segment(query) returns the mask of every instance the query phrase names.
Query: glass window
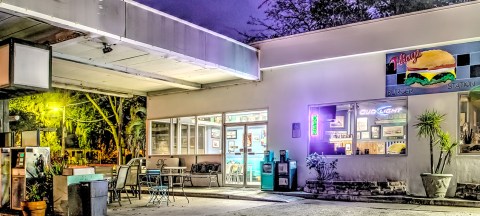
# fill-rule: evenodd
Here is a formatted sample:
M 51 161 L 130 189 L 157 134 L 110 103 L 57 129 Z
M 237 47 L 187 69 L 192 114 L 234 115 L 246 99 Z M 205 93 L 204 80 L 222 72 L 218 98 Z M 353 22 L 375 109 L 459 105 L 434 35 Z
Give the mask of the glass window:
M 398 100 L 380 101 L 373 101 L 323 106 L 310 106 L 309 110 L 310 116 L 309 152 L 328 155 L 351 155 L 390 154 L 406 154 L 407 147 L 406 142 L 407 108 L 406 100 Z
M 396 100 L 394 101 L 380 101 L 362 102 L 358 103 L 357 114 L 357 135 L 356 154 L 364 155 L 365 154 L 406 154 L 406 137 L 407 111 L 406 100 Z
M 213 115 L 182 117 L 169 119 L 155 120 L 151 120 L 151 136 L 150 154 L 155 155 L 177 155 L 212 154 L 222 154 L 223 127 L 222 114 L 215 114 Z
M 164 120 L 159 120 L 151 121 L 151 135 L 152 133 L 151 141 L 151 148 L 150 146 L 151 151 L 150 153 L 154 155 L 169 155 L 170 153 L 170 119 L 162 119 Z
M 179 128 L 177 122 L 177 118 L 173 118 L 175 119 L 172 119 L 172 126 L 173 132 L 172 130 L 173 136 L 173 142 L 172 151 L 172 155 L 176 155 L 179 154 L 179 132 L 180 134 Z
M 183 118 L 178 118 L 180 125 L 180 154 L 194 154 L 194 147 L 193 149 L 189 149 L 190 145 L 194 145 L 195 141 L 194 137 L 195 137 L 194 127 L 195 129 L 195 117 L 181 117 Z M 193 133 L 191 133 L 191 128 L 193 128 Z M 189 143 L 192 142 L 192 136 L 193 138 L 193 144 Z
M 222 122 L 222 114 L 216 114 L 214 115 L 198 116 L 198 123 L 199 131 L 198 138 L 199 136 L 198 154 L 221 154 L 222 152 Z
M 232 123 L 251 122 L 258 122 L 267 121 L 268 119 L 267 111 L 266 110 L 263 110 L 259 111 L 240 112 L 234 113 L 227 113 L 226 115 L 226 119 L 225 123 Z
M 203 125 L 199 125 L 198 128 L 198 145 L 197 154 L 205 154 L 205 134 L 206 134 L 205 130 L 205 126 Z
M 318 106 L 310 107 L 310 140 L 309 151 L 310 153 L 317 152 L 318 154 L 331 155 L 351 155 L 353 151 L 353 126 L 352 122 L 354 111 L 354 104 L 338 104 L 340 105 L 322 106 Z
M 469 96 L 465 94 L 461 94 L 459 103 L 459 129 L 460 139 L 459 150 L 460 154 L 480 154 L 480 146 L 479 141 L 477 137 L 480 132 L 480 116 L 478 115 L 480 111 L 480 101 L 469 98 Z

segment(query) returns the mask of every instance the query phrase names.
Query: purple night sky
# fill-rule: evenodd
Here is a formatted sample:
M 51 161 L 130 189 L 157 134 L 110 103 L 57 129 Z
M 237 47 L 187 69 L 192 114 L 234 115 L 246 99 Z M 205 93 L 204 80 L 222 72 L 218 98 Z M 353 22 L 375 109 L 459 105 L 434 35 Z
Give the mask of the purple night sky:
M 236 31 L 244 32 L 255 28 L 256 27 L 246 24 L 250 16 L 264 18 L 263 8 L 258 9 L 258 7 L 264 0 L 135 0 L 138 2 L 190 22 L 227 36 L 241 41 L 243 38 Z

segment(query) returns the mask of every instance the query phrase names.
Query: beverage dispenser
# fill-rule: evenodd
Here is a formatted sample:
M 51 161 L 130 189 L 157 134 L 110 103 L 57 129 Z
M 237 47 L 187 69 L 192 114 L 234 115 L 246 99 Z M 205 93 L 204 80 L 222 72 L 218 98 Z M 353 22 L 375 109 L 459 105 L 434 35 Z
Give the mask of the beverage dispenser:
M 274 190 L 275 180 L 275 165 L 276 165 L 274 161 L 274 152 L 270 150 L 268 150 L 264 152 L 264 159 L 261 163 L 261 190 L 269 191 L 273 191 Z
M 288 150 L 280 150 L 280 161 L 276 162 L 277 164 L 277 175 L 276 188 L 279 190 L 284 191 L 288 191 L 293 190 L 296 185 L 296 177 L 297 179 L 296 173 L 297 169 L 296 168 L 296 161 L 292 160 L 290 160 Z
M 0 204 L 1 204 L 0 208 L 3 208 L 10 200 L 10 183 L 11 179 L 10 158 L 10 149 L 8 148 L 1 148 L 0 161 L 0 192 Z
M 33 180 L 43 173 L 46 166 L 49 162 L 50 158 L 50 149 L 47 147 L 19 147 L 17 148 L 10 148 L 11 152 L 11 196 L 10 203 L 11 209 L 21 210 L 21 201 L 25 200 L 26 190 L 30 183 L 30 180 Z

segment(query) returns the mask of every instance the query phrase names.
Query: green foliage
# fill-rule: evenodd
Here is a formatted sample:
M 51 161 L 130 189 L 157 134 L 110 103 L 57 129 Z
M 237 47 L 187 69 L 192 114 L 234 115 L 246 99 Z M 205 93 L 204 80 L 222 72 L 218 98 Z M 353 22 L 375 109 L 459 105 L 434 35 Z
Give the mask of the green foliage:
M 433 143 L 434 139 L 441 131 L 441 124 L 444 120 L 445 115 L 440 114 L 435 110 L 431 110 L 433 111 L 426 110 L 426 111 L 417 117 L 417 119 L 418 123 L 413 126 L 418 129 L 417 136 L 419 137 L 430 138 L 432 143 Z
M 50 147 L 50 152 L 51 150 L 52 154 L 59 153 L 61 150 L 61 145 L 59 137 L 58 137 L 56 132 L 41 132 L 40 135 L 41 142 L 40 143 L 42 147 Z
M 443 173 L 444 171 L 445 164 L 450 164 L 451 157 L 455 148 L 458 144 L 456 141 L 454 142 L 451 141 L 450 135 L 442 130 L 441 125 L 445 118 L 445 114 L 441 114 L 434 110 L 426 110 L 421 114 L 417 118 L 417 123 L 413 126 L 418 129 L 417 136 L 420 138 L 425 138 L 429 139 L 430 151 L 430 161 L 431 173 Z M 434 144 L 439 147 L 440 153 L 439 158 L 435 167 L 434 165 L 433 152 L 433 148 Z
M 146 137 L 145 132 L 145 118 L 146 114 L 145 103 L 145 97 L 121 98 L 99 95 L 91 95 L 92 101 L 88 100 L 88 96 L 84 93 L 58 89 L 53 92 L 31 95 L 10 100 L 10 115 L 19 115 L 21 120 L 11 123 L 11 130 L 19 133 L 23 131 L 36 130 L 40 128 L 53 128 L 57 130 L 53 132 L 41 132 L 41 146 L 49 146 L 54 154 L 60 152 L 61 146 L 63 110 L 65 110 L 65 127 L 67 132 L 66 141 L 67 146 L 73 145 L 85 150 L 94 149 L 101 149 L 103 156 L 111 156 L 113 152 L 125 146 L 125 140 L 128 140 L 128 148 L 138 152 L 144 150 Z M 118 149 L 116 147 L 118 142 Z M 94 106 L 97 105 L 98 109 Z
M 137 105 L 130 109 L 130 122 L 127 124 L 126 129 L 127 141 L 130 152 L 133 152 L 135 157 L 139 157 L 139 153 L 145 149 L 146 135 L 146 121 L 145 123 L 146 115 L 146 108 L 139 105 Z
M 42 201 L 45 196 L 47 195 L 47 191 L 45 190 L 44 189 L 45 185 L 39 182 L 38 182 L 31 184 L 27 189 L 26 197 L 26 201 L 31 202 L 33 202 Z

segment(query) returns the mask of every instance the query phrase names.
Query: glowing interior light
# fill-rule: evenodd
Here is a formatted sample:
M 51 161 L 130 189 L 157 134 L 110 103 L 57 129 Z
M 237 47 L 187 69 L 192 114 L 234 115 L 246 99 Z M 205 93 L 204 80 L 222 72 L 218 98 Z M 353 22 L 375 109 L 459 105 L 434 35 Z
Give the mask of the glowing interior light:
M 318 134 L 318 115 L 312 115 L 311 124 L 311 135 L 313 136 L 317 136 Z

